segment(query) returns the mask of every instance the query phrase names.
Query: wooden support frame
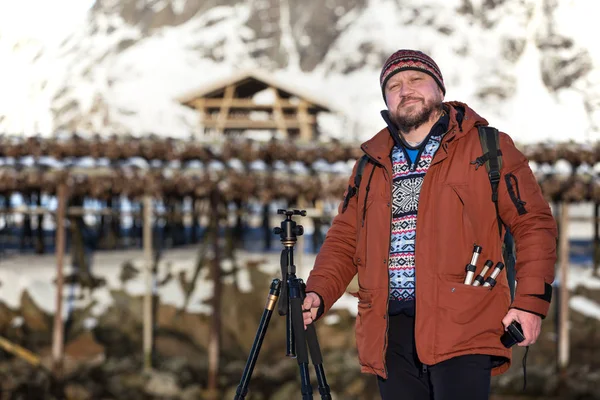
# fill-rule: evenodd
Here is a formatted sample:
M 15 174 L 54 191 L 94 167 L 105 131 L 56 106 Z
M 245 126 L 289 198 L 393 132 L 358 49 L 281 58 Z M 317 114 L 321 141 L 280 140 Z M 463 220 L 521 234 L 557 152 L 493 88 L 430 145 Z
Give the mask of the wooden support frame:
M 285 119 L 283 111 L 281 104 L 281 100 L 277 88 L 273 87 L 268 88 L 272 93 L 274 98 L 273 109 L 273 116 L 278 130 L 284 137 L 288 137 L 288 130 Z
M 299 105 L 298 103 L 297 118 L 299 123 L 300 131 L 300 139 L 307 142 L 313 139 L 314 133 L 313 125 L 308 112 L 308 103 L 304 100 L 300 100 Z
M 204 134 L 205 129 L 206 109 L 206 99 L 202 98 L 197 98 L 199 99 L 195 99 L 192 103 L 194 108 L 197 110 L 198 114 L 198 120 L 200 129 L 199 133 Z
M 153 328 L 154 324 L 153 319 L 153 276 L 152 272 L 153 264 L 152 222 L 153 206 L 152 197 L 149 195 L 145 195 L 143 201 L 143 242 L 145 266 L 144 271 L 146 290 L 144 297 L 143 308 L 143 342 L 144 364 L 144 371 L 149 372 L 153 367 L 152 361 L 153 357 L 152 351 L 153 347 Z
M 560 223 L 559 246 L 559 298 L 558 345 L 558 369 L 562 376 L 565 374 L 569 363 L 569 350 L 570 346 L 569 333 L 570 324 L 569 311 L 569 299 L 570 299 L 568 287 L 569 255 L 570 250 L 569 245 L 569 203 L 563 202 L 560 207 Z
M 56 220 L 56 269 L 57 273 L 56 280 L 56 308 L 54 316 L 53 329 L 52 354 L 52 369 L 56 377 L 61 377 L 63 370 L 64 348 L 64 326 L 62 318 L 63 293 L 64 277 L 63 268 L 66 243 L 65 226 L 66 212 L 68 200 L 68 184 L 64 182 L 58 186 L 58 206 Z
M 221 136 L 224 132 L 227 121 L 229 115 L 229 111 L 232 105 L 234 97 L 235 91 L 235 85 L 228 85 L 225 89 L 224 95 L 219 114 L 216 127 L 216 133 Z
M 199 114 L 199 123 L 203 132 L 220 140 L 222 135 L 232 131 L 238 132 L 253 131 L 279 132 L 282 136 L 287 137 L 292 133 L 299 133 L 299 138 L 306 143 L 315 139 L 317 121 L 316 114 L 320 112 L 332 112 L 331 107 L 317 98 L 306 94 L 302 94 L 283 82 L 277 82 L 270 74 L 257 71 L 249 71 L 236 74 L 231 77 L 179 98 L 179 102 L 183 105 L 197 110 Z M 272 101 L 262 102 L 256 102 L 254 95 L 266 91 L 271 93 Z M 262 111 L 270 114 L 270 118 L 266 120 L 251 119 L 250 115 L 252 111 Z

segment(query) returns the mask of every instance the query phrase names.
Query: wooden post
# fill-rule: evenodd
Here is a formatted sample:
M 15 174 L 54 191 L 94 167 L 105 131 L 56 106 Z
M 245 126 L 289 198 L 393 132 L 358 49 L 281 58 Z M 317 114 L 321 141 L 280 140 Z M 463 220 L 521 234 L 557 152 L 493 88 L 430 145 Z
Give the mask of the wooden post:
M 560 210 L 560 223 L 559 254 L 560 278 L 559 297 L 559 329 L 558 368 L 562 376 L 565 372 L 569 362 L 569 299 L 568 282 L 569 260 L 569 251 L 568 202 L 562 202 Z
M 284 137 L 288 137 L 288 132 L 286 123 L 285 118 L 281 104 L 281 100 L 278 94 L 277 88 L 271 87 L 270 89 L 274 97 L 273 110 L 273 116 L 276 123 L 278 129 Z
M 233 100 L 235 92 L 235 85 L 228 85 L 225 89 L 223 101 L 221 107 L 218 118 L 217 123 L 216 131 L 217 135 L 223 135 L 229 115 L 229 113 Z
M 600 227 L 599 223 L 600 213 L 600 202 L 596 201 L 594 204 L 594 217 L 593 222 L 594 228 L 593 251 L 593 262 L 594 268 L 593 275 L 596 277 L 600 277 Z
M 221 302 L 222 290 L 219 241 L 219 212 L 220 196 L 219 189 L 216 187 L 212 189 L 210 196 L 211 228 L 211 234 L 213 249 L 213 258 L 210 272 L 213 282 L 213 295 L 211 300 L 212 310 L 211 322 L 209 330 L 208 347 L 208 398 L 213 399 L 217 399 L 220 347 L 221 325 Z
M 63 266 L 65 250 L 65 219 L 68 190 L 66 181 L 59 184 L 57 192 L 58 200 L 56 219 L 56 263 L 57 268 L 56 277 L 56 308 L 54 316 L 52 354 L 52 366 L 54 374 L 59 378 L 62 374 L 64 346 L 64 327 L 62 319 L 63 291 L 64 278 L 63 271 Z
M 309 121 L 308 107 L 308 103 L 304 100 L 300 100 L 297 111 L 299 112 L 297 116 L 300 127 L 300 137 L 302 141 L 308 142 L 313 139 L 313 129 L 312 125 Z
M 205 121 L 206 113 L 205 100 L 204 98 L 201 98 L 194 100 L 193 104 L 194 108 L 198 111 L 199 133 L 203 138 L 206 130 L 205 127 Z
M 153 298 L 152 275 L 153 252 L 152 245 L 152 197 L 145 194 L 143 202 L 143 234 L 144 252 L 145 268 L 146 292 L 144 297 L 143 316 L 143 341 L 144 363 L 144 370 L 148 371 L 152 369 L 153 317 L 152 306 Z

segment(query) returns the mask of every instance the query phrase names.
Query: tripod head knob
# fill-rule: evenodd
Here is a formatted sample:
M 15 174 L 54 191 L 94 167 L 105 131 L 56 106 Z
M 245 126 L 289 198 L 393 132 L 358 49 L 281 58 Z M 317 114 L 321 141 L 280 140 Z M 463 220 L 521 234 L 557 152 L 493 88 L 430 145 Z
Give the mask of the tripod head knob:
M 278 209 L 277 212 L 279 214 L 284 214 L 289 217 L 293 216 L 294 215 L 306 216 L 307 214 L 306 210 L 298 210 L 296 209 L 292 210 Z
M 282 243 L 286 246 L 293 246 L 297 240 L 297 236 L 303 236 L 304 230 L 302 225 L 297 225 L 295 221 L 292 220 L 292 216 L 297 215 L 306 216 L 306 210 L 291 210 L 279 209 L 276 213 L 286 216 L 280 227 L 276 227 L 273 229 L 273 233 L 279 235 Z

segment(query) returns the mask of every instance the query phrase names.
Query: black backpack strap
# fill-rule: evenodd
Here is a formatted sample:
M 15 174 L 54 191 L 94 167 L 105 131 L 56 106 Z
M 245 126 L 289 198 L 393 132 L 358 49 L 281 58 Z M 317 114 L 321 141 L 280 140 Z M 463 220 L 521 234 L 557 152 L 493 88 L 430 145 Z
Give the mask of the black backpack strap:
M 360 158 L 358 162 L 358 166 L 354 178 L 354 186 L 349 186 L 343 203 L 342 213 L 344 213 L 348 207 L 349 201 L 353 196 L 357 194 L 361 183 L 363 173 L 366 165 L 370 158 L 365 154 Z
M 499 235 L 502 235 L 502 228 L 503 224 L 499 216 L 498 201 L 498 189 L 501 175 L 500 170 L 502 166 L 502 154 L 499 147 L 499 137 L 498 130 L 492 127 L 478 125 L 478 131 L 483 152 L 483 155 L 476 160 L 477 168 L 483 163 L 485 164 L 492 190 L 492 200 L 495 206 L 498 220 Z
M 514 300 L 515 290 L 515 266 L 516 260 L 514 256 L 515 252 L 514 243 L 512 236 L 509 231 L 502 237 L 502 231 L 503 223 L 499 214 L 498 199 L 498 189 L 501 176 L 500 171 L 502 167 L 502 153 L 500 149 L 498 129 L 492 127 L 479 125 L 478 128 L 479 137 L 483 152 L 482 156 L 478 158 L 473 163 L 477 164 L 477 168 L 485 163 L 492 190 L 492 200 L 495 206 L 498 225 L 499 234 L 503 242 L 503 253 L 505 260 L 507 275 L 507 279 L 511 295 L 511 300 Z

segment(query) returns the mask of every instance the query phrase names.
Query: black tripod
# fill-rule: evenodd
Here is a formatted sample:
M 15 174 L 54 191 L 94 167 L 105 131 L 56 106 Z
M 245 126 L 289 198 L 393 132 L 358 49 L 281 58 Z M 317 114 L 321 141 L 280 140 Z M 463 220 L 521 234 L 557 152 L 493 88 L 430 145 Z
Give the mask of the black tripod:
M 322 363 L 322 357 L 314 324 L 309 324 L 305 332 L 304 328 L 302 304 L 305 296 L 305 285 L 302 279 L 296 278 L 293 257 L 293 249 L 298 237 L 303 234 L 303 227 L 291 219 L 293 215 L 306 216 L 306 210 L 278 210 L 277 214 L 284 214 L 286 218 L 279 227 L 274 228 L 274 233 L 279 235 L 284 246 L 280 261 L 281 265 L 282 279 L 276 279 L 272 281 L 264 312 L 263 312 L 254 342 L 235 396 L 233 400 L 243 400 L 247 394 L 249 382 L 272 314 L 276 302 L 281 295 L 278 311 L 281 316 L 286 315 L 286 327 L 287 347 L 286 356 L 297 357 L 300 372 L 302 400 L 313 400 L 313 390 L 309 378 L 307 343 L 310 353 L 311 359 L 315 369 L 321 399 L 331 400 L 330 389 L 327 383 Z

